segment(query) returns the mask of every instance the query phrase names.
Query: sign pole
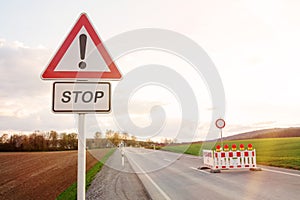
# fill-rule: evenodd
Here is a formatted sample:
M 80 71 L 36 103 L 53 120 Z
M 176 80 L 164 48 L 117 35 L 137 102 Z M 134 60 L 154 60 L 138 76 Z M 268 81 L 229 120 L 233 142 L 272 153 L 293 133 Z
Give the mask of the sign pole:
M 222 132 L 222 128 L 220 129 L 221 133 L 221 145 L 223 151 L 223 141 Z
M 222 130 L 225 126 L 226 123 L 225 123 L 224 119 L 220 118 L 216 120 L 215 123 L 216 127 L 220 129 L 221 135 L 221 147 L 223 151 L 223 141 Z
M 78 160 L 77 187 L 77 200 L 85 200 L 85 182 L 86 160 L 86 145 L 85 126 L 85 114 L 83 113 L 79 113 L 78 118 Z

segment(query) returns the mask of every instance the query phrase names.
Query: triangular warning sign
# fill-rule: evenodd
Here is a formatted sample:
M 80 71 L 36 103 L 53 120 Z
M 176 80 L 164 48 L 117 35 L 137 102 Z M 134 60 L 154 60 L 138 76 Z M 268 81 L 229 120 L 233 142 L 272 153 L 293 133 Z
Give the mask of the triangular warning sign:
M 69 34 L 62 44 L 42 75 L 42 79 L 90 79 L 94 78 L 101 79 L 121 79 L 121 74 L 107 51 L 104 46 L 85 13 L 83 13 L 78 20 Z

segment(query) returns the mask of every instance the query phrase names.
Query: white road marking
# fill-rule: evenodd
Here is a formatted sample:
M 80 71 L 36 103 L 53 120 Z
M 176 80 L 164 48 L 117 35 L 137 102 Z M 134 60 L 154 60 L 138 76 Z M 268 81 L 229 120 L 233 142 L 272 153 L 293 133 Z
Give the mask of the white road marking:
M 283 174 L 287 175 L 300 177 L 300 174 L 297 174 L 286 172 L 274 170 L 263 168 L 261 169 L 264 171 L 269 171 L 270 172 Z
M 195 156 L 184 156 L 184 157 L 192 159 L 203 159 L 203 157 Z
M 204 170 L 200 170 L 194 167 L 190 167 L 191 169 L 201 172 L 208 174 L 210 174 L 210 173 Z
M 130 159 L 139 169 L 142 174 L 150 181 L 161 194 L 166 200 L 171 200 L 171 198 L 158 186 L 146 172 L 132 159 Z
M 164 158 L 166 159 L 162 159 L 168 162 L 172 162 L 170 161 L 172 160 L 168 159 Z

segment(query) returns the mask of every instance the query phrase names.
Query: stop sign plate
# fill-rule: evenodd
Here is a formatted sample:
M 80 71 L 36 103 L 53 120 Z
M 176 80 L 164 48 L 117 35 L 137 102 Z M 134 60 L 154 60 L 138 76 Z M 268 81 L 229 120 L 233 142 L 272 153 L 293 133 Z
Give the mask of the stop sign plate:
M 75 113 L 106 113 L 110 112 L 111 108 L 111 86 L 109 82 L 55 82 L 53 85 L 53 91 L 52 108 L 53 112 L 64 113 L 72 112 Z

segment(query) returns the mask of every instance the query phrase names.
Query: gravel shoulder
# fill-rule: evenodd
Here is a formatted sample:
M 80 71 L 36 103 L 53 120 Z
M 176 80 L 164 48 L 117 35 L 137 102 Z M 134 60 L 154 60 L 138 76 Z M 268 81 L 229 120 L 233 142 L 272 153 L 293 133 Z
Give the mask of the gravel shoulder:
M 96 176 L 88 190 L 86 194 L 86 199 L 90 200 L 99 199 L 112 199 L 119 200 L 117 199 L 143 200 L 147 200 L 151 199 L 139 178 L 134 172 L 125 155 L 124 160 L 124 166 L 122 166 L 122 156 L 120 150 L 116 150 L 112 156 L 108 160 L 105 165 L 102 169 Z

